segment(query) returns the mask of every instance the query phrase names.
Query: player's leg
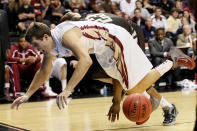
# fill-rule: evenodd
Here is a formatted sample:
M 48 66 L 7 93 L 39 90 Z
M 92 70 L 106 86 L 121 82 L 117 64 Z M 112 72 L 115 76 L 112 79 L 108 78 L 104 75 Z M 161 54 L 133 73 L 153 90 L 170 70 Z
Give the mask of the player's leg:
M 19 66 L 18 65 L 20 64 L 11 64 L 11 68 L 13 72 L 11 75 L 11 79 L 13 79 L 13 83 L 11 87 L 12 87 L 12 90 L 14 98 L 17 98 L 19 95 L 21 91 L 20 79 Z
M 164 74 L 172 68 L 173 64 L 173 62 L 168 60 L 166 61 L 155 68 L 149 71 L 143 79 L 135 86 L 131 89 L 130 89 L 125 92 L 129 94 L 136 93 L 143 93 L 147 89 L 154 83 Z
M 60 76 L 61 74 L 60 78 L 62 86 L 62 91 L 66 88 L 67 84 L 67 64 L 65 64 L 67 63 L 63 64 L 61 68 L 61 71 L 60 74 L 61 72 Z M 64 59 L 64 61 L 65 61 L 65 60 Z
M 9 94 L 10 84 L 9 82 L 10 78 L 10 70 L 8 65 L 6 65 L 5 68 L 5 82 L 4 91 L 5 95 L 8 100 L 11 100 L 11 98 Z
M 171 125 L 175 124 L 176 120 L 176 116 L 178 115 L 178 110 L 177 110 L 175 105 L 170 103 L 162 96 L 157 92 L 157 90 L 152 87 L 148 89 L 147 92 L 150 96 L 150 100 L 152 105 L 152 111 L 154 111 L 158 106 L 159 105 L 161 106 L 164 112 L 164 118 L 163 125 Z
M 67 64 L 65 60 L 66 59 L 60 58 L 56 58 L 53 62 L 53 66 L 51 74 L 51 77 L 54 77 L 61 81 L 62 86 L 62 90 L 64 90 L 66 88 L 67 80 Z M 45 92 L 46 93 L 52 96 L 56 96 L 57 94 L 53 92 L 49 84 L 49 80 L 45 82 L 46 89 Z

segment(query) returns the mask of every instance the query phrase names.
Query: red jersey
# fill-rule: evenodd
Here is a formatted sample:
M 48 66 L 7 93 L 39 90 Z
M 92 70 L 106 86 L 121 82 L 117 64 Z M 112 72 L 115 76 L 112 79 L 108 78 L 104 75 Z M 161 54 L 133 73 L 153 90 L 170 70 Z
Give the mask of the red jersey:
M 24 49 L 20 48 L 20 47 L 18 43 L 11 45 L 11 55 L 7 57 L 8 63 L 20 63 L 20 59 L 23 58 L 27 58 L 28 56 L 32 56 L 36 57 L 36 62 L 40 62 L 41 60 L 40 56 L 36 50 L 34 50 L 34 48 L 30 45 L 28 45 L 26 49 Z M 24 61 L 22 64 L 26 64 Z

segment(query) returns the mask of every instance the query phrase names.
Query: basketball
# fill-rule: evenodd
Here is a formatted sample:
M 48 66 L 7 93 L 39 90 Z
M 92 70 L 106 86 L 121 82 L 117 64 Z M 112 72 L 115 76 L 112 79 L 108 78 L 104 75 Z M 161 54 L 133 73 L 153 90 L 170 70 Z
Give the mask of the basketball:
M 136 122 L 141 122 L 145 120 L 150 116 L 151 110 L 151 103 L 147 97 L 145 95 L 136 93 L 137 94 L 132 94 L 127 97 L 124 101 L 123 104 L 123 112 L 126 117 L 131 121 Z

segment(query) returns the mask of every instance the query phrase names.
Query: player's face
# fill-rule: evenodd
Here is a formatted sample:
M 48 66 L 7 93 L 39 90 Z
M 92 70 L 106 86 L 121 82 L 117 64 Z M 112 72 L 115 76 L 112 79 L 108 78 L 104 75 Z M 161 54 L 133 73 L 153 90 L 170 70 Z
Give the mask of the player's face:
M 28 45 L 28 43 L 25 39 L 25 37 L 23 37 L 19 39 L 19 45 L 22 49 L 26 49 Z
M 164 31 L 163 30 L 159 30 L 157 33 L 157 37 L 160 41 L 163 40 L 163 39 L 165 35 Z
M 34 37 L 32 37 L 32 42 L 31 40 L 32 46 L 33 46 L 39 50 L 43 50 L 43 51 L 47 50 L 47 44 L 48 42 L 44 36 L 42 40 L 41 40 Z

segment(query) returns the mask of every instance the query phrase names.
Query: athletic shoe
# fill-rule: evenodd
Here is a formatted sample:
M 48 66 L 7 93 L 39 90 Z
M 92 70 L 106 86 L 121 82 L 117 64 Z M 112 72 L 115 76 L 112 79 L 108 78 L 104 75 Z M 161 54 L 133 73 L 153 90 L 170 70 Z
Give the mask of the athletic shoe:
M 174 104 L 171 105 L 174 107 L 165 107 L 163 108 L 164 114 L 164 118 L 163 125 L 167 126 L 172 125 L 174 125 L 176 122 L 176 117 L 178 114 L 179 113 Z
M 43 94 L 42 92 L 43 97 L 49 97 L 53 98 L 57 96 L 58 95 L 51 90 L 45 90 Z
M 194 60 L 190 57 L 186 55 L 179 49 L 175 47 L 172 47 L 170 50 L 169 54 L 172 59 L 174 62 L 174 67 L 180 66 L 184 66 L 190 69 L 194 69 L 195 68 L 195 64 Z

